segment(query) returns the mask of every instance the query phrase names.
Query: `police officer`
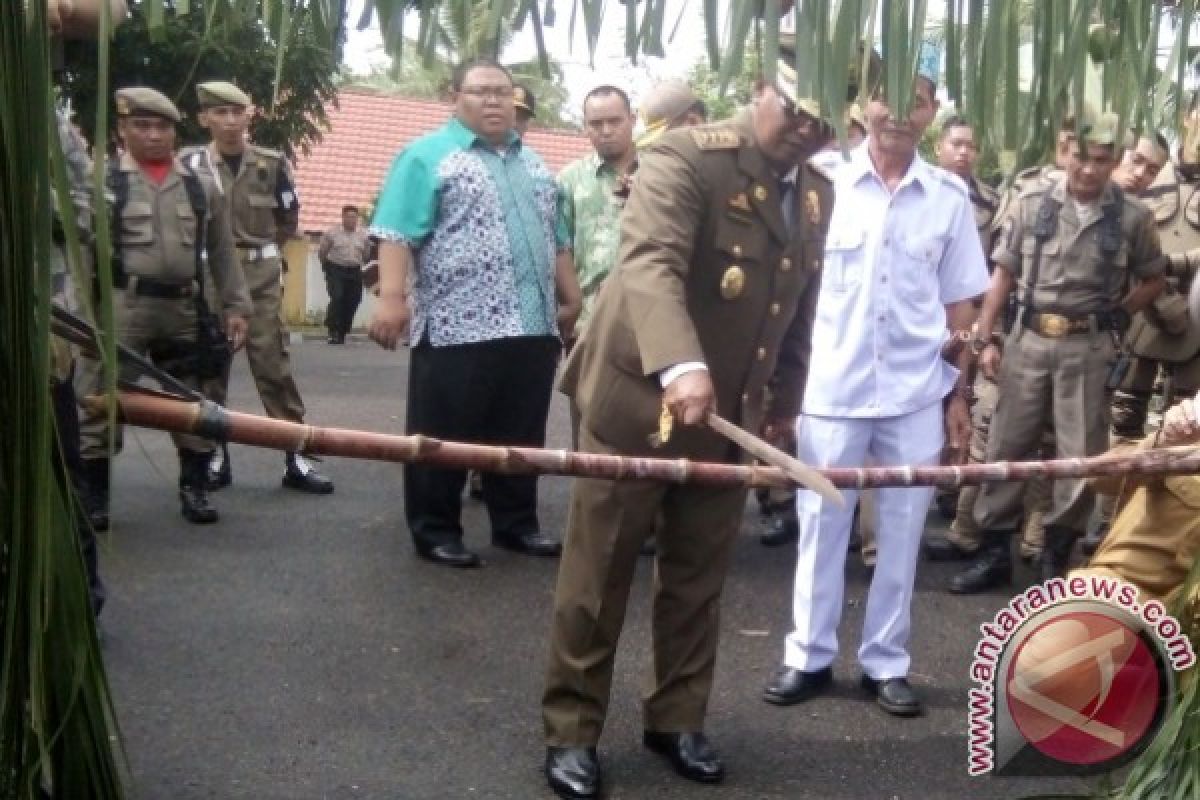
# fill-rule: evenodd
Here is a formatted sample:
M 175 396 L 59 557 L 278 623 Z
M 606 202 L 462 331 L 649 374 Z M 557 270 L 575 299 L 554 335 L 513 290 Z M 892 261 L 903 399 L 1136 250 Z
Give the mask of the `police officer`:
M 281 246 L 297 229 L 299 204 L 288 164 L 282 153 L 249 143 L 246 135 L 252 114 L 252 100 L 235 85 L 220 80 L 197 84 L 201 122 L 213 137 L 209 145 L 187 148 L 181 158 L 196 171 L 209 173 L 229 207 L 230 219 L 237 250 L 237 256 L 253 305 L 246 345 L 247 359 L 267 416 L 302 423 L 306 411 L 292 374 L 282 313 Z M 293 452 L 286 454 L 282 486 L 322 495 L 334 491 L 333 481 L 320 474 L 303 455 Z M 209 466 L 209 479 L 212 489 L 228 485 L 232 478 L 227 448 L 221 448 Z M 216 402 L 224 404 L 228 385 L 228 374 L 206 385 L 206 394 Z
M 1059 457 L 1081 457 L 1102 453 L 1108 446 L 1107 384 L 1120 337 L 1131 314 L 1141 311 L 1162 291 L 1164 263 L 1152 215 L 1139 201 L 1130 197 L 1108 180 L 1120 157 L 1121 143 L 1114 114 L 1103 114 L 1085 124 L 1068 157 L 1064 174 L 1049 185 L 1036 186 L 1021 194 L 1003 224 L 993 258 L 996 266 L 972 344 L 984 375 L 999 381 L 999 397 L 987 451 L 988 461 L 1019 459 L 1033 452 L 1047 423 L 1053 423 Z M 951 591 L 974 593 L 1012 580 L 1009 541 L 1021 516 L 1021 484 L 991 483 L 983 487 L 975 508 L 976 520 L 984 532 L 980 553 L 968 569 L 952 579 Z M 1083 530 L 1091 509 L 1091 495 L 1081 480 L 1061 480 L 1054 485 L 1052 506 L 1047 515 L 1041 566 L 1044 580 L 1064 573 L 1072 546 Z M 1004 355 L 992 340 L 992 331 L 1008 297 L 1015 287 L 1019 303 L 1016 324 L 1004 343 Z
M 823 143 L 822 123 L 794 89 L 760 84 L 752 107 L 726 123 L 667 132 L 644 153 L 622 222 L 620 258 L 599 296 L 593 316 L 565 366 L 562 385 L 581 413 L 580 446 L 584 451 L 736 462 L 742 456 L 701 423 L 715 409 L 738 424 L 771 434 L 793 423 L 805 384 L 826 229 L 833 200 L 829 179 L 805 162 Z M 581 479 L 575 482 L 554 605 L 547 684 L 543 698 L 547 782 L 563 798 L 591 798 L 600 795 L 600 771 L 595 748 L 605 720 L 617 643 L 641 544 L 658 527 L 653 635 L 654 677 L 644 705 L 644 745 L 666 757 L 679 775 L 708 784 L 722 780 L 725 768 L 702 731 L 716 654 L 719 597 L 746 500 L 744 489 Z M 665 407 L 675 422 L 666 444 L 654 450 L 649 443 Z M 768 381 L 773 387 L 771 407 L 763 407 Z
M 173 155 L 176 127 L 182 117 L 172 102 L 159 92 L 142 86 L 117 90 L 115 100 L 119 134 L 127 150 L 109 171 L 108 190 L 113 194 L 114 310 L 118 340 L 130 349 L 148 355 L 164 369 L 195 388 L 199 388 L 198 295 L 211 278 L 223 305 L 226 334 L 235 350 L 244 342 L 249 306 L 245 285 L 234 261 L 233 243 L 225 204 L 218 202 L 212 185 L 179 162 Z M 192 524 L 217 522 L 218 513 L 208 502 L 205 471 L 214 445 L 194 435 L 172 434 L 180 459 L 179 486 L 183 517 Z M 92 468 L 108 470 L 107 437 L 93 424 L 83 443 L 83 458 L 93 460 Z M 86 412 L 93 422 L 104 413 Z
M 531 125 L 536 113 L 536 97 L 526 84 L 516 84 L 514 87 L 515 129 L 519 136 L 524 136 Z

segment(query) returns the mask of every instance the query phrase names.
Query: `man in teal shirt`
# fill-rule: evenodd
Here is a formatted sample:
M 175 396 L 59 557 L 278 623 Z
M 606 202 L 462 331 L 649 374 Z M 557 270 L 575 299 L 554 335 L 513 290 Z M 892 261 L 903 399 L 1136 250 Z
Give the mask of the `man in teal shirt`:
M 371 339 L 391 350 L 410 327 L 411 354 L 407 414 L 407 432 L 445 439 L 503 445 L 542 446 L 553 378 L 560 349 L 559 330 L 573 326 L 577 291 L 564 233 L 556 221 L 557 187 L 542 161 L 515 133 L 514 87 L 509 72 L 495 63 L 479 61 L 461 66 L 454 74 L 455 116 L 438 130 L 414 141 L 397 156 L 382 191 L 369 232 L 379 238 L 380 296 L 370 330 Z M 405 465 L 405 513 L 418 555 L 440 565 L 479 567 L 480 557 L 464 547 L 460 514 L 465 471 Z M 559 539 L 539 529 L 535 476 L 485 474 L 483 488 L 495 545 L 533 555 L 558 555 Z

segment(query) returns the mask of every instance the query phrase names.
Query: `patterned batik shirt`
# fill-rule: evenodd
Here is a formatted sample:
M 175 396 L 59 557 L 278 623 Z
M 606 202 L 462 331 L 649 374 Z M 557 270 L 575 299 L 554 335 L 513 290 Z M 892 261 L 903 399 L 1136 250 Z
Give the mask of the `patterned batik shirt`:
M 594 153 L 567 165 L 558 176 L 559 197 L 558 208 L 560 226 L 565 229 L 584 301 L 583 308 L 576 329 L 581 332 L 590 314 L 600 287 L 616 263 L 619 240 L 619 217 L 623 204 L 616 194 L 619 177 L 615 169 Z
M 511 131 L 505 146 L 496 149 L 454 118 L 440 129 L 413 142 L 396 157 L 377 203 L 369 232 L 383 240 L 404 243 L 414 254 L 412 342 L 427 340 L 436 347 L 522 336 L 557 335 L 554 263 L 559 244 L 565 245 L 565 235 L 556 225 L 556 185 L 541 159 Z

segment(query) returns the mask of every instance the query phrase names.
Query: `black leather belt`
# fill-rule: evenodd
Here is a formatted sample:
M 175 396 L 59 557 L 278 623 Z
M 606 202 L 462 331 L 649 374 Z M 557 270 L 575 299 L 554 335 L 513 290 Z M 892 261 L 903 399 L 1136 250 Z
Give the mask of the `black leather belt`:
M 114 288 L 127 289 L 132 284 L 134 293 L 139 296 L 172 299 L 187 298 L 193 296 L 195 292 L 194 283 L 190 281 L 182 284 L 165 282 L 138 276 L 114 275 Z
M 1043 337 L 1056 338 L 1073 334 L 1088 333 L 1092 331 L 1107 331 L 1116 329 L 1112 314 L 1067 315 L 1053 312 L 1034 312 L 1026 311 L 1022 316 L 1023 325 Z

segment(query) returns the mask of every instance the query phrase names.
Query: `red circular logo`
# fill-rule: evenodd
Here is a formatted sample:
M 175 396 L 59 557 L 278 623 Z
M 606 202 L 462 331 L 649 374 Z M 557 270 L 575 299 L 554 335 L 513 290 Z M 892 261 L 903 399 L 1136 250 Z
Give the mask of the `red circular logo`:
M 1152 650 L 1138 633 L 1117 619 L 1096 612 L 1066 613 L 1038 626 L 1022 641 L 1010 664 L 1006 678 L 1009 713 L 1019 732 L 1036 750 L 1061 763 L 1095 766 L 1119 757 L 1141 743 L 1155 718 L 1162 701 L 1159 670 Z

